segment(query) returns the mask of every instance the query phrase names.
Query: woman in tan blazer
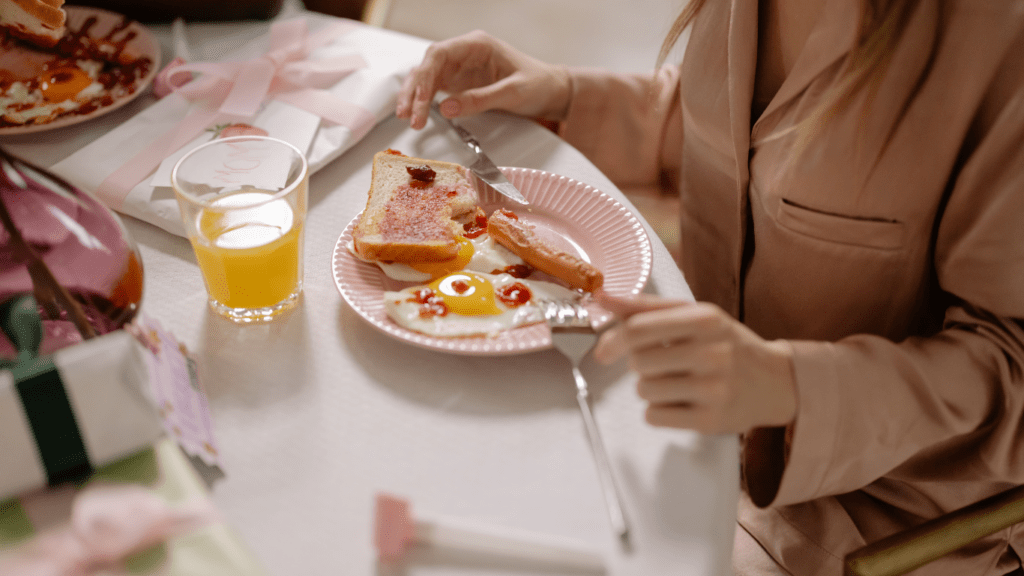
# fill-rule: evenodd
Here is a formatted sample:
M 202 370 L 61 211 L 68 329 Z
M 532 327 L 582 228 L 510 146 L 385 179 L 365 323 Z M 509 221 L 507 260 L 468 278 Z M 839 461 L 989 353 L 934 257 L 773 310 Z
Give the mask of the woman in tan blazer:
M 625 75 L 545 65 L 480 32 L 435 44 L 405 82 L 395 113 L 419 128 L 437 89 L 448 93 L 441 110 L 452 117 L 498 108 L 559 122 L 561 133 L 618 184 L 654 183 L 666 177 L 678 182 L 682 203 L 682 269 L 699 303 L 688 305 L 651 298 L 607 304 L 629 319 L 603 337 L 596 354 L 608 362 L 624 355 L 639 375 L 638 393 L 650 403 L 646 418 L 654 425 L 743 434 L 745 495 L 740 504 L 734 564 L 737 574 L 839 575 L 844 555 L 860 546 L 1024 482 L 1024 0 L 696 0 L 681 15 L 667 45 L 685 25 L 691 32 L 680 64 L 660 66 L 653 75 Z M 1024 553 L 1024 528 L 1011 528 L 926 566 L 918 573 L 999 576 L 1019 571 Z

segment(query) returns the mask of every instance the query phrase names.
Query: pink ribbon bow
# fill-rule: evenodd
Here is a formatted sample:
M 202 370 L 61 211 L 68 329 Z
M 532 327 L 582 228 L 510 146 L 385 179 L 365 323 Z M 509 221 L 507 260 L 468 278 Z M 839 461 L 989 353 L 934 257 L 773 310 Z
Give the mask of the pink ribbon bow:
M 198 103 L 183 120 L 117 169 L 98 186 L 97 193 L 111 207 L 117 209 L 134 186 L 152 172 L 167 156 L 192 140 L 214 123 L 247 119 L 256 113 L 264 100 L 269 97 L 311 112 L 326 120 L 349 128 L 360 138 L 375 124 L 375 116 L 364 108 L 341 99 L 326 90 L 351 72 L 367 66 L 362 57 L 355 55 L 313 61 L 307 60 L 312 50 L 331 43 L 335 38 L 359 25 L 351 22 L 336 22 L 310 35 L 304 18 L 274 22 L 270 31 L 271 48 L 261 57 L 246 61 L 189 64 L 177 58 L 159 73 L 155 88 L 156 92 Z
M 207 498 L 179 507 L 172 507 L 155 494 L 137 486 L 126 485 L 122 486 L 91 486 L 76 496 L 72 509 L 70 522 L 66 526 L 43 533 L 0 560 L 0 574 L 24 576 L 91 576 L 105 570 L 116 571 L 123 560 L 132 554 L 219 520 L 219 514 Z

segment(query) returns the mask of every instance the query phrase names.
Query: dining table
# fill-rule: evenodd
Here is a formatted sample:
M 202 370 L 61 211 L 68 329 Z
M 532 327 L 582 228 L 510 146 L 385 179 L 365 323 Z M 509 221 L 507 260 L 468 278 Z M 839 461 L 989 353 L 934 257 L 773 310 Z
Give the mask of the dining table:
M 211 415 L 218 461 L 214 469 L 193 461 L 208 480 L 214 503 L 271 575 L 509 575 L 562 572 L 507 558 L 473 556 L 438 547 L 418 547 L 402 562 L 381 562 L 374 548 L 374 496 L 386 492 L 408 500 L 414 512 L 581 543 L 599 552 L 609 576 L 729 575 L 740 476 L 737 437 L 650 426 L 645 420 L 645 403 L 636 393 L 637 376 L 623 360 L 607 366 L 587 357 L 581 364 L 632 535 L 626 545 L 613 532 L 577 402 L 572 372 L 566 359 L 551 347 L 512 354 L 461 353 L 415 345 L 376 327 L 345 301 L 334 268 L 341 234 L 366 205 L 374 153 L 390 148 L 416 157 L 470 164 L 473 155 L 451 130 L 432 122 L 419 131 L 392 115 L 377 123 L 361 140 L 311 176 L 305 232 L 303 292 L 296 308 L 268 323 L 236 324 L 213 313 L 189 240 L 127 215 L 120 216 L 143 258 L 144 291 L 140 315 L 157 321 L 181 342 L 195 360 Z M 610 197 L 634 217 L 650 242 L 651 268 L 643 292 L 692 300 L 688 284 L 663 243 L 620 189 L 583 155 L 548 128 L 528 119 L 501 112 L 488 112 L 461 120 L 499 166 L 533 169 L 582 182 Z M 33 134 L 0 137 L 0 146 L 49 167 L 153 104 L 153 97 L 146 95 L 117 110 L 81 124 Z M 218 46 L 235 45 L 266 31 L 269 21 L 187 23 L 186 27 L 200 57 L 216 58 Z M 148 24 L 161 44 L 165 63 L 173 54 L 171 25 Z

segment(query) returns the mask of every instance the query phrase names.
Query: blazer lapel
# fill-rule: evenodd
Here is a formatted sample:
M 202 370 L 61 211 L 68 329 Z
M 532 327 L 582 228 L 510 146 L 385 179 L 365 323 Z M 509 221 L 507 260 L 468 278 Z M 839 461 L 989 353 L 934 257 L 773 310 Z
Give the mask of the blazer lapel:
M 828 0 L 792 70 L 757 122 L 760 123 L 778 109 L 798 95 L 823 71 L 849 52 L 854 43 L 860 16 L 858 12 L 858 2 L 854 0 Z

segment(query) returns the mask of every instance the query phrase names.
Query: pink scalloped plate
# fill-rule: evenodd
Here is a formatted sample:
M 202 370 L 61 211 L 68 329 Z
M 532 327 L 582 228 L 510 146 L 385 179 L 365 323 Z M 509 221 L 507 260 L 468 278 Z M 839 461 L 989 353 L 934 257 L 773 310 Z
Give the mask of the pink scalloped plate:
M 129 34 L 133 35 L 124 48 L 126 54 L 141 58 L 145 57 L 153 61 L 146 74 L 134 82 L 133 92 L 114 99 L 108 104 L 99 107 L 89 113 L 61 116 L 47 123 L 21 126 L 9 126 L 0 128 L 0 136 L 27 134 L 46 131 L 81 123 L 106 114 L 120 108 L 143 94 L 158 73 L 161 62 L 161 50 L 159 42 L 150 30 L 138 22 L 131 20 L 126 29 L 118 33 L 118 39 Z M 95 24 L 88 30 L 91 38 L 102 38 L 122 23 L 124 17 L 117 13 L 98 8 L 85 6 L 65 6 L 67 27 L 78 30 L 88 18 L 96 18 Z
M 604 291 L 613 295 L 625 296 L 638 294 L 649 280 L 652 264 L 652 250 L 650 240 L 640 220 L 622 204 L 594 187 L 567 177 L 533 169 L 501 167 L 503 172 L 531 203 L 530 207 L 524 207 L 503 197 L 488 187 L 478 184 L 481 206 L 487 214 L 500 207 L 510 209 L 547 241 L 594 264 L 604 275 Z M 550 332 L 546 325 L 538 324 L 512 329 L 491 337 L 440 338 L 410 331 L 393 322 L 387 315 L 383 302 L 383 293 L 413 285 L 389 279 L 378 267 L 356 259 L 348 250 L 357 216 L 343 231 L 334 249 L 333 270 L 336 284 L 343 298 L 360 316 L 389 336 L 416 346 L 451 353 L 470 355 L 514 355 L 551 348 Z M 610 315 L 591 305 L 596 314 L 595 323 L 600 325 L 610 320 Z

